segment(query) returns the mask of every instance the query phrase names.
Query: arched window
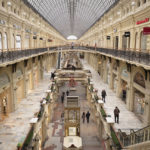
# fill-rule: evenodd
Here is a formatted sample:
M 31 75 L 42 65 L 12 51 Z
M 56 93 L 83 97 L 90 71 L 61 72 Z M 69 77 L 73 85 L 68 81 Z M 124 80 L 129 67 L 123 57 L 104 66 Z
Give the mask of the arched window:
M 2 7 L 5 7 L 5 4 L 3 0 L 2 3 Z
M 15 48 L 15 35 L 13 34 L 12 47 L 14 50 Z
M 135 38 L 135 44 L 134 48 L 137 49 L 137 43 L 138 33 L 136 31 Z
M 137 3 L 137 7 L 140 7 L 141 4 L 139 0 Z
M 145 80 L 143 75 L 139 72 L 137 72 L 134 78 L 134 82 L 143 87 L 144 89 L 145 87 Z
M 2 49 L 2 34 L 0 32 L 0 52 Z
M 16 35 L 16 48 L 20 49 L 21 47 L 21 36 L 20 35 Z
M 8 49 L 7 40 L 7 33 L 4 33 L 4 49 Z
M 145 35 L 144 36 L 143 31 L 141 31 L 140 36 L 140 48 L 142 51 L 147 49 L 147 35 Z

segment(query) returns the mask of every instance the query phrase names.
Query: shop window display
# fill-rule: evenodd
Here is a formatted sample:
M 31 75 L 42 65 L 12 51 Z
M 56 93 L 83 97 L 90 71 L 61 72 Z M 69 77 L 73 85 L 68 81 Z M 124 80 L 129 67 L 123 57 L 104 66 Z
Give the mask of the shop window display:
M 145 87 L 145 83 L 144 76 L 139 72 L 135 75 L 134 80 L 134 82 L 143 87 L 144 89 Z
M 135 114 L 139 117 L 142 122 L 143 119 L 144 110 L 145 104 L 145 95 L 139 91 L 135 89 L 134 100 L 134 110 Z
M 2 50 L 2 34 L 0 32 L 0 50 Z

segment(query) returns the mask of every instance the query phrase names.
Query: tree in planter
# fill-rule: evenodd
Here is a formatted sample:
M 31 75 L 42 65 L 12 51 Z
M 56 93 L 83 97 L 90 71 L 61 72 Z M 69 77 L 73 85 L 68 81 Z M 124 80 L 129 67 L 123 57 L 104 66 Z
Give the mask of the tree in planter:
M 23 144 L 19 142 L 17 145 L 17 150 L 21 150 L 22 145 Z
M 98 100 L 99 99 L 97 95 L 94 96 L 96 103 Z

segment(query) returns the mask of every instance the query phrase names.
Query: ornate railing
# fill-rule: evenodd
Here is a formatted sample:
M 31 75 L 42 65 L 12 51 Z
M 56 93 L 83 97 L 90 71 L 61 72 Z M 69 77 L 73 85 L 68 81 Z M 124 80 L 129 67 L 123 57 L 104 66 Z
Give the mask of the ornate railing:
M 7 51 L 1 51 L 0 54 L 0 64 L 3 63 L 16 60 L 22 58 L 28 57 L 33 55 L 37 55 L 44 52 L 46 52 L 49 50 L 46 48 L 37 48 L 39 49 L 35 49 L 21 50 Z
M 135 132 L 134 130 L 130 130 L 130 134 L 128 135 L 127 136 L 124 132 L 123 133 L 120 129 L 118 133 L 119 138 L 122 143 L 124 147 L 130 146 L 136 144 L 142 143 L 143 142 L 150 141 L 150 126 L 148 126 L 146 127 L 141 129 Z
M 150 55 L 149 51 L 145 51 L 127 50 L 120 50 L 116 49 L 102 48 L 91 47 L 83 46 L 75 46 L 72 48 L 69 46 L 61 46 L 59 47 L 50 47 L 49 49 L 50 51 L 65 50 L 74 50 L 74 49 L 90 51 L 97 51 L 105 55 L 105 54 L 120 58 L 125 60 L 126 61 L 132 61 L 138 63 L 140 63 L 146 65 L 150 65 Z M 48 52 L 48 48 L 38 48 L 36 49 L 21 50 L 5 51 L 1 51 L 0 54 L 0 64 L 3 63 L 16 60 L 24 57 L 28 57 L 32 55 L 38 54 L 44 52 Z
M 133 50 L 119 50 L 117 49 L 103 48 L 90 47 L 84 46 L 75 46 L 72 48 L 69 46 L 63 46 L 59 47 L 59 51 L 61 48 L 62 50 L 66 49 L 66 50 L 68 49 L 69 50 L 73 49 L 72 50 L 74 49 L 91 51 L 89 50 L 92 50 L 97 51 L 103 54 L 112 55 L 110 56 L 118 57 L 127 61 L 132 61 L 138 63 L 140 63 L 146 65 L 150 65 L 150 52 L 145 50 L 146 51 L 135 50 L 131 49 Z M 54 48 L 51 48 L 51 50 L 54 50 Z M 58 50 L 58 48 L 55 48 L 55 50 Z

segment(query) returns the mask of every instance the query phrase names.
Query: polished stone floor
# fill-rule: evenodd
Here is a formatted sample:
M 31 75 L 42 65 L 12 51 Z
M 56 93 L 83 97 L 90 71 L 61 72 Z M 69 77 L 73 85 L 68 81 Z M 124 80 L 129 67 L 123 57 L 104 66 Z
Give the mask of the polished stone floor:
M 81 60 L 84 67 L 84 69 L 89 69 L 91 71 L 92 75 L 93 82 L 94 84 L 94 88 L 98 89 L 98 95 L 102 96 L 101 95 L 101 91 L 104 89 L 105 89 L 107 94 L 106 99 L 106 103 L 104 104 L 104 108 L 109 116 L 110 114 L 111 116 L 114 120 L 114 116 L 113 112 L 116 106 L 120 109 L 120 115 L 119 124 L 116 123 L 114 126 L 116 130 L 120 129 L 125 132 L 128 133 L 130 133 L 130 129 L 132 129 L 136 130 L 140 129 L 145 126 L 144 125 L 137 117 L 134 113 L 128 110 L 125 104 L 121 99 L 116 96 L 116 93 L 107 86 L 109 85 L 104 83 L 99 75 L 86 61 L 82 60 Z
M 21 101 L 16 111 L 12 113 L 9 114 L 9 115 L 4 121 L 0 122 L 0 150 L 16 150 L 17 143 L 23 138 L 26 136 L 30 128 L 30 122 L 29 124 L 30 119 L 34 116 L 35 113 L 39 111 L 40 107 L 40 100 L 46 96 L 46 93 L 45 93 L 48 88 L 49 82 L 46 81 L 50 81 L 50 76 L 51 72 L 49 72 L 44 74 L 44 78 L 33 91 L 30 92 L 26 98 Z
M 97 128 L 94 116 L 91 111 L 89 102 L 86 99 L 86 91 L 84 86 L 83 86 L 78 82 L 77 81 L 76 91 L 72 91 L 68 94 L 71 96 L 79 96 L 80 102 L 80 116 L 81 116 L 83 111 L 85 112 L 89 111 L 91 115 L 90 118 L 90 123 L 87 123 L 85 120 L 85 123 L 82 123 L 82 118 L 80 123 L 81 127 L 81 134 L 83 145 L 83 150 L 105 150 L 105 148 L 103 142 L 99 139 L 98 134 L 98 128 Z M 62 150 L 63 144 L 63 138 L 64 134 L 63 125 L 64 123 L 62 119 L 61 118 L 61 114 L 64 110 L 64 107 L 62 103 L 61 104 L 60 96 L 59 96 L 58 105 L 57 103 L 56 105 L 53 118 L 51 123 L 49 124 L 49 128 L 48 132 L 49 138 L 46 143 L 45 146 L 44 150 Z M 69 88 L 69 84 L 67 81 L 66 83 L 61 89 L 60 87 L 60 91 L 59 95 L 62 95 L 61 94 L 62 92 L 66 92 Z

